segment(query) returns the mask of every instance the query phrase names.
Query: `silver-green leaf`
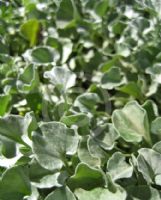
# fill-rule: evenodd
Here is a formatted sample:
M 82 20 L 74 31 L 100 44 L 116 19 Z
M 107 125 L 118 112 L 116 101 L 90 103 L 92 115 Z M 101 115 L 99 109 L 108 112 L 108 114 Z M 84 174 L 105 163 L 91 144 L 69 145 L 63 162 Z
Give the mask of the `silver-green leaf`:
M 57 122 L 45 122 L 40 125 L 40 129 L 42 133 L 38 132 L 34 132 L 32 139 L 33 143 L 33 151 L 34 153 L 36 158 L 42 167 L 43 167 L 50 170 L 61 169 L 61 168 L 66 160 L 66 155 L 71 155 L 75 154 L 77 149 L 78 143 L 78 136 L 73 129 L 70 129 L 66 127 L 63 123 Z
M 112 115 L 112 120 L 115 127 L 118 131 L 123 139 L 128 142 L 131 142 L 136 143 L 141 142 L 143 138 L 144 138 L 147 143 L 151 144 L 151 140 L 149 132 L 149 124 L 147 114 L 145 110 L 135 101 L 131 101 L 125 105 L 125 107 L 119 110 L 115 110 Z

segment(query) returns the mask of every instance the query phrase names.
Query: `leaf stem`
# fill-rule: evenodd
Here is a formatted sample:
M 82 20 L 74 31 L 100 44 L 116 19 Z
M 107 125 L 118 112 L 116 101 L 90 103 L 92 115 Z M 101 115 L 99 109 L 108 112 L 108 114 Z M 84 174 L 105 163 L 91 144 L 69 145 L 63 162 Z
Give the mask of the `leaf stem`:
M 65 167 L 67 171 L 71 176 L 73 173 L 66 158 L 64 158 L 62 159 Z

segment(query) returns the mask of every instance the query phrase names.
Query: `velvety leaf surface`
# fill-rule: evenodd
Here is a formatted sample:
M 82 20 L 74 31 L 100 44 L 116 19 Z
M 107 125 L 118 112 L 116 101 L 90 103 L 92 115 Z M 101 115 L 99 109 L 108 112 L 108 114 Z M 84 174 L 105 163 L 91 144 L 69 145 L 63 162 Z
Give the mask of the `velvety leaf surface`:
M 161 84 L 161 0 L 135 0 L 131 1 L 109 0 L 29 0 L 16 0 L 8 1 L 0 0 L 0 200 L 120 200 L 160 200 L 161 178 Z
M 25 70 L 20 73 L 18 78 L 17 85 L 19 91 L 25 93 L 30 93 L 28 92 L 32 91 L 38 87 L 39 82 L 39 78 L 37 70 L 33 65 L 30 65 L 24 69 Z
M 69 88 L 75 85 L 75 81 L 76 77 L 74 73 L 73 73 L 69 70 L 67 68 L 55 67 L 50 71 L 45 72 L 44 77 L 49 79 L 51 82 L 52 83 L 56 86 L 60 87 L 60 89 L 64 90 L 62 91 L 66 91 Z
M 16 200 L 22 200 L 23 197 L 27 195 L 30 195 L 31 191 L 30 184 L 28 177 L 25 171 L 26 170 L 21 167 L 13 167 L 4 172 L 4 173 L 0 182 L 0 199 L 5 200 L 11 199 Z
M 107 166 L 107 170 L 111 176 L 113 180 L 115 180 L 123 178 L 127 178 L 131 177 L 133 172 L 133 168 L 130 164 L 126 162 L 126 158 L 122 153 L 118 152 L 117 152 L 112 155 L 112 156 L 108 161 Z
M 93 138 L 96 142 L 100 146 L 104 149 L 106 150 L 110 150 L 114 147 L 115 143 L 115 140 L 118 139 L 119 135 L 115 128 L 114 128 L 113 124 L 108 123 L 110 124 L 106 124 L 98 126 L 96 130 L 94 130 L 93 134 Z
M 118 131 L 123 139 L 129 142 L 141 142 L 142 138 L 143 138 L 149 143 L 151 143 L 151 141 L 149 133 L 149 127 L 147 115 L 146 111 L 140 107 L 140 106 L 137 102 L 133 101 L 125 105 L 125 106 L 123 109 L 114 111 L 113 116 L 112 114 L 112 119 L 115 127 Z
M 117 200 L 126 200 L 126 192 L 120 188 L 118 188 L 118 190 L 114 193 L 110 192 L 108 189 L 100 188 L 95 188 L 95 189 L 88 191 L 81 189 L 76 190 L 76 192 L 75 193 L 79 200 L 86 200 L 87 196 L 89 200 L 93 200 L 97 199 L 102 200 L 112 200 L 110 199 Z
M 59 199 L 64 200 L 76 200 L 75 196 L 74 195 L 70 190 L 68 187 L 65 187 L 57 189 L 56 190 L 48 195 L 45 199 L 46 200 L 61 200 Z
M 64 124 L 63 124 L 59 122 L 45 122 L 40 125 L 40 127 L 42 134 L 38 132 L 34 133 L 32 138 L 33 144 L 33 150 L 37 160 L 43 167 L 50 170 L 59 169 L 64 165 L 66 161 L 66 155 L 72 155 L 76 152 L 78 144 L 78 137 L 74 131 L 75 130 L 67 128 Z
M 147 182 L 150 183 L 154 183 L 158 185 L 161 185 L 161 171 L 160 167 L 161 159 L 161 154 L 151 149 L 150 149 L 143 148 L 139 150 L 139 155 L 137 159 L 138 165 L 138 169 L 142 174 Z

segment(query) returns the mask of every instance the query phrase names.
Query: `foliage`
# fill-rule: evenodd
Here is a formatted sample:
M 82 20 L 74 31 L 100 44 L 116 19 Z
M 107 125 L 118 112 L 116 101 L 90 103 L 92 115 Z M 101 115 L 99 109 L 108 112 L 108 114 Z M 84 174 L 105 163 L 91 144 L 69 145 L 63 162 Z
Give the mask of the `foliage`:
M 161 86 L 161 53 L 160 49 L 161 43 L 161 0 L 60 0 L 20 0 L 6 1 L 0 0 L 0 177 L 0 200 L 121 200 L 161 200 L 161 116 L 161 96 L 160 92 Z

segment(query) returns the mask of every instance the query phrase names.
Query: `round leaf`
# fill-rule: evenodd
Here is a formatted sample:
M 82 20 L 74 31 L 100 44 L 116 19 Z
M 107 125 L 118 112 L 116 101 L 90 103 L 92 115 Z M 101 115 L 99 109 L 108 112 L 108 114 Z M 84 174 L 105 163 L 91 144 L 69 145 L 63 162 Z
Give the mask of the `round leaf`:
M 88 197 L 88 200 L 97 200 L 95 199 L 104 200 L 126 200 L 126 196 L 127 196 L 125 191 L 121 188 L 118 188 L 116 192 L 114 193 L 108 190 L 109 189 L 99 188 L 95 188 L 95 189 L 88 191 L 81 189 L 77 189 L 75 193 L 75 194 L 79 200 L 87 200 Z
M 151 143 L 151 139 L 149 133 L 149 125 L 146 111 L 135 101 L 130 101 L 132 102 L 127 103 L 123 109 L 117 110 L 114 111 L 112 117 L 113 124 L 120 134 L 122 138 L 128 142 L 141 142 L 143 137 L 150 145 Z
M 74 195 L 70 190 L 68 187 L 64 187 L 57 189 L 48 195 L 45 199 L 46 200 L 76 200 L 75 196 Z
M 143 175 L 143 176 L 148 183 L 153 183 L 159 185 L 161 185 L 161 167 L 160 169 L 161 161 L 161 154 L 151 149 L 143 148 L 139 150 L 139 155 L 137 159 L 138 165 L 138 169 Z
M 88 189 L 88 190 L 93 188 L 97 186 L 104 186 L 105 184 L 105 179 L 102 171 L 98 169 L 93 168 L 88 165 L 84 163 L 80 163 L 77 167 L 74 175 L 68 179 L 68 184 L 72 189 L 79 188 Z
M 51 170 L 60 169 L 63 165 L 65 158 L 66 160 L 66 155 L 72 155 L 76 152 L 78 144 L 78 137 L 74 130 L 68 128 L 63 124 L 59 122 L 45 122 L 40 125 L 40 127 L 42 134 L 38 132 L 34 132 L 32 139 L 33 145 L 33 150 L 36 157 L 41 166 L 47 169 Z
M 26 51 L 23 55 L 26 60 L 34 64 L 40 65 L 44 64 L 48 64 L 56 62 L 59 58 L 59 56 L 58 52 L 54 49 L 50 47 L 46 46 L 41 46 L 37 47 L 33 48 L 35 49 L 30 49 Z
M 107 72 L 103 74 L 101 81 L 101 84 L 103 88 L 111 90 L 112 89 L 123 84 L 124 80 L 122 76 L 120 68 L 116 67 L 111 67 L 113 68 L 110 68 Z
M 49 79 L 51 82 L 53 84 L 58 87 L 63 91 L 65 91 L 70 88 L 74 86 L 75 85 L 76 75 L 68 69 L 63 67 L 55 67 L 50 71 L 48 71 L 44 73 L 44 77 Z
M 114 181 L 122 178 L 128 178 L 132 176 L 133 171 L 133 167 L 129 164 L 126 162 L 126 158 L 122 153 L 118 152 L 117 152 L 112 155 L 112 156 L 108 161 L 107 166 L 107 170 L 110 174 L 112 178 Z

